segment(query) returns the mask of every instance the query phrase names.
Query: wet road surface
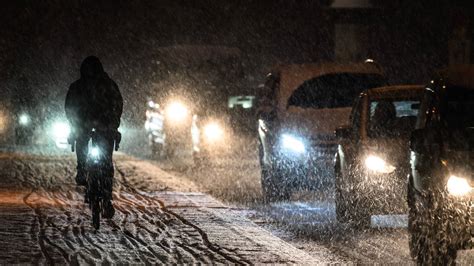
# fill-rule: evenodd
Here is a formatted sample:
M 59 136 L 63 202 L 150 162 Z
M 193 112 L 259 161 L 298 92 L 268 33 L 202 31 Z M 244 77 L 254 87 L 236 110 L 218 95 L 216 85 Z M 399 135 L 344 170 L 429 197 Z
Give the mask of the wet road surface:
M 177 170 L 167 164 L 158 163 L 163 168 L 177 176 L 190 179 L 200 186 L 200 190 L 209 193 L 215 197 L 232 205 L 240 206 L 247 209 L 247 215 L 251 220 L 270 231 L 275 235 L 316 258 L 318 263 L 367 264 L 414 264 L 410 256 L 408 247 L 409 235 L 407 231 L 407 214 L 389 215 L 373 215 L 370 227 L 361 229 L 355 228 L 349 224 L 342 224 L 336 221 L 334 198 L 334 190 L 329 173 L 315 190 L 299 192 L 293 194 L 291 201 L 265 205 L 262 201 L 260 178 L 260 171 L 256 151 L 250 148 L 246 151 L 234 154 L 227 158 L 223 157 L 217 158 L 207 166 L 196 169 Z M 462 265 L 474 265 L 474 250 L 463 251 L 458 252 L 457 264 Z M 244 142 L 244 147 L 254 147 L 255 143 Z

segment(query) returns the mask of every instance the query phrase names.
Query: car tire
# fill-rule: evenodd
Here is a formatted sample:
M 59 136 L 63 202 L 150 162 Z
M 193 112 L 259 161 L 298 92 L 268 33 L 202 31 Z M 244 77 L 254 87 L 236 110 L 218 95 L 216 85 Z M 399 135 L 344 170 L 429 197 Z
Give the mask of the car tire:
M 408 229 L 410 237 L 409 246 L 410 250 L 410 254 L 417 264 L 423 265 L 427 264 L 436 265 L 454 265 L 457 253 L 457 248 L 449 241 L 449 233 L 448 220 L 442 217 L 447 217 L 443 207 L 443 200 L 438 196 L 433 193 L 423 196 L 413 187 L 412 179 L 410 178 L 408 185 L 408 192 L 407 199 L 409 207 L 408 224 Z
M 291 189 L 287 187 L 283 181 L 284 176 L 281 171 L 267 167 L 263 161 L 263 149 L 260 143 L 259 148 L 259 158 L 261 169 L 261 183 L 263 198 L 265 203 L 270 203 L 280 201 L 289 201 L 291 194 Z
M 342 188 L 344 185 L 344 180 L 343 175 L 339 167 L 336 166 L 335 171 L 335 206 L 336 218 L 338 222 L 343 223 L 350 223 L 356 227 L 365 227 L 370 226 L 370 213 L 366 207 L 365 201 L 361 199 L 353 196 L 356 195 L 360 195 L 360 192 L 345 193 Z
M 171 160 L 175 159 L 176 155 L 176 147 L 172 144 L 165 144 L 165 146 L 163 150 L 164 158 L 168 159 L 166 160 Z
M 349 223 L 353 227 L 362 229 L 363 228 L 370 227 L 371 221 L 371 216 L 370 212 L 368 212 L 364 206 L 368 206 L 364 203 L 355 199 L 346 197 L 345 200 L 343 197 L 343 202 L 336 202 L 336 205 L 339 204 L 339 211 L 337 206 L 336 209 L 336 215 L 339 222 L 344 223 Z
M 407 192 L 408 214 L 408 231 L 410 235 L 409 244 L 410 253 L 411 257 L 415 259 L 417 256 L 419 252 L 417 243 L 419 242 L 420 236 L 418 233 L 418 231 L 415 226 L 415 221 L 417 214 L 415 207 L 415 198 L 414 200 L 415 194 L 414 196 L 415 191 L 413 185 L 413 180 L 411 176 L 410 174 L 407 186 Z
M 163 149 L 163 146 L 160 144 L 154 143 L 151 145 L 151 149 L 152 155 L 154 158 L 161 158 L 162 153 Z
M 29 137 L 25 131 L 19 128 L 16 128 L 15 131 L 15 144 L 18 145 L 25 145 L 29 144 Z
M 344 195 L 341 188 L 342 178 L 342 174 L 340 168 L 339 162 L 336 162 L 335 171 L 335 206 L 336 218 L 338 222 L 343 223 L 347 223 L 350 219 L 347 214 L 347 209 L 346 202 L 344 198 Z
M 152 158 L 161 158 L 163 150 L 163 144 L 157 143 L 154 140 L 154 138 L 152 134 L 150 132 L 148 135 L 148 144 L 150 148 Z
M 201 152 L 193 152 L 193 158 L 194 166 L 197 167 L 209 166 L 211 161 L 208 155 L 204 154 Z
M 282 182 L 283 178 L 282 174 L 279 171 L 269 170 L 262 168 L 261 174 L 262 194 L 263 192 L 264 202 L 269 203 L 280 201 L 288 201 L 291 196 L 291 189 Z

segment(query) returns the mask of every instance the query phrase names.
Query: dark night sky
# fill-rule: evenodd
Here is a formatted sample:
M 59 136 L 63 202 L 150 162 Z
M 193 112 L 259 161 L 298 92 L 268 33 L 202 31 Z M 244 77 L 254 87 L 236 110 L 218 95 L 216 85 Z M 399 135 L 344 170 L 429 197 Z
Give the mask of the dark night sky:
M 148 86 L 150 63 L 157 47 L 186 44 L 191 45 L 221 45 L 239 48 L 243 53 L 250 74 L 256 77 L 254 81 L 256 86 L 270 66 L 279 62 L 306 62 L 331 60 L 333 56 L 333 22 L 338 21 L 354 21 L 371 25 L 371 56 L 380 62 L 395 81 L 416 81 L 425 80 L 429 71 L 444 64 L 447 59 L 446 44 L 458 13 L 467 14 L 462 10 L 471 7 L 451 4 L 452 1 L 412 1 L 406 0 L 384 1 L 372 1 L 377 8 L 376 12 L 362 13 L 354 18 L 343 12 L 335 12 L 326 8 L 331 0 L 311 1 L 288 0 L 284 1 L 255 0 L 215 1 L 208 0 L 194 1 L 175 0 L 157 1 L 103 1 L 81 0 L 63 1 L 59 0 L 33 1 L 22 0 L 3 4 L 0 21 L 1 40 L 0 61 L 1 80 L 4 88 L 14 88 L 18 79 L 23 77 L 31 88 L 43 98 L 62 99 L 69 83 L 78 77 L 78 67 L 82 59 L 89 54 L 94 54 L 102 58 L 107 70 L 118 83 L 126 97 Z M 139 93 L 138 101 L 144 100 L 144 94 Z M 425 69 L 418 72 L 413 69 Z

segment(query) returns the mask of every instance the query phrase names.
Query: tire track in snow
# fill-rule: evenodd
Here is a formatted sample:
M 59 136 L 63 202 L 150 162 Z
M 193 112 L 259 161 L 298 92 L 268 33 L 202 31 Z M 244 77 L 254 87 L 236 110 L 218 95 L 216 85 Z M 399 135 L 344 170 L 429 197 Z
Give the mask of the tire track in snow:
M 142 205 L 138 205 L 136 201 L 129 200 L 123 197 L 119 197 L 117 201 L 126 203 L 122 206 L 121 204 L 116 204 L 116 207 L 119 211 L 137 215 L 138 219 L 137 220 L 130 222 L 135 226 L 145 231 L 150 232 L 150 230 L 140 223 L 146 221 L 150 224 L 155 226 L 155 229 L 159 229 L 161 232 L 166 231 L 167 226 L 161 222 L 158 224 L 147 215 L 143 215 L 143 212 L 147 212 L 146 208 Z M 164 245 L 155 240 L 161 236 L 160 234 L 153 233 L 149 235 L 155 235 L 154 240 L 155 244 L 162 247 L 164 251 L 171 255 L 176 255 L 178 258 L 177 262 L 182 261 L 183 257 L 180 255 L 182 255 L 179 251 L 173 250 L 174 246 L 180 247 L 182 251 L 185 251 L 191 255 L 186 257 L 191 258 L 196 263 L 205 258 L 200 254 L 180 243 L 173 243 L 173 247 L 170 248 L 165 248 Z M 130 238 L 132 238 L 145 247 L 149 249 L 149 245 L 147 244 L 137 236 L 135 236 L 129 231 L 125 229 L 119 229 L 122 231 Z M 175 236 L 169 234 L 167 231 L 167 239 L 174 239 L 183 237 L 179 235 Z M 141 209 L 142 212 L 138 213 L 134 213 L 133 209 Z M 161 214 L 167 215 L 169 214 L 163 213 L 161 209 L 157 209 L 155 210 Z M 130 206 L 134 206 L 129 210 L 124 210 Z M 154 205 L 148 201 L 148 206 Z M 162 258 L 162 256 L 157 256 L 158 258 Z M 163 231 L 161 227 L 165 227 Z M 122 223 L 125 224 L 126 220 Z M 168 219 L 172 219 L 170 216 Z M 201 250 L 204 251 L 209 251 L 207 250 Z
M 82 238 L 77 238 L 80 239 L 80 248 L 85 249 L 89 252 L 94 259 L 98 260 L 102 260 L 101 252 L 102 253 L 106 252 L 102 247 L 96 244 L 92 238 L 85 233 L 85 229 L 83 224 L 83 220 L 81 218 L 80 223 L 80 229 L 79 231 Z M 56 192 L 45 192 L 47 196 L 53 200 L 59 208 L 66 216 L 68 221 L 72 221 L 72 217 L 70 215 L 70 211 L 66 210 L 65 205 L 67 204 L 66 201 L 60 201 L 59 199 L 69 198 L 61 192 L 54 193 Z M 63 240 L 70 245 L 72 244 L 67 236 L 67 232 L 63 232 Z M 83 239 L 89 244 L 93 247 L 92 249 L 85 245 L 82 239 Z M 53 222 L 51 225 L 61 231 Z M 82 212 L 83 216 L 88 216 L 86 213 Z M 76 248 L 72 247 L 71 249 L 75 252 Z M 88 260 L 88 263 L 94 262 L 92 260 Z M 70 228 L 69 224 L 66 228 Z
M 46 235 L 45 232 L 46 225 L 44 221 L 44 217 L 39 208 L 35 207 L 33 204 L 28 202 L 29 197 L 36 191 L 32 190 L 31 192 L 26 195 L 23 199 L 24 203 L 28 206 L 34 211 L 36 216 L 36 220 L 39 225 L 39 230 L 37 238 L 38 240 L 38 244 L 43 255 L 46 260 L 47 264 L 54 264 L 54 260 L 49 253 L 47 249 L 46 244 L 58 250 L 63 257 L 67 263 L 70 263 L 70 259 L 66 251 L 51 241 L 49 239 Z
M 144 247 L 157 259 L 161 262 L 163 260 L 163 256 L 156 252 L 152 247 L 139 237 L 132 234 L 129 230 L 125 229 L 123 229 L 117 226 L 124 234 L 124 236 L 128 238 L 130 242 L 134 241 L 136 246 L 142 245 Z M 135 223 L 135 226 L 138 226 L 145 230 L 150 234 L 154 234 L 150 230 L 142 226 L 138 223 Z M 111 221 L 109 221 L 113 224 L 115 222 Z
M 93 264 L 151 264 L 166 263 L 177 264 L 181 263 L 204 264 L 222 263 L 227 264 L 250 264 L 249 260 L 253 260 L 252 253 L 261 261 L 266 262 L 265 245 L 253 247 L 254 251 L 242 246 L 244 251 L 238 248 L 228 248 L 227 244 L 234 245 L 241 242 L 245 245 L 246 240 L 237 233 L 238 240 L 234 243 L 226 234 L 229 227 L 220 225 L 220 220 L 209 213 L 210 227 L 200 223 L 174 209 L 167 209 L 164 202 L 154 195 L 142 192 L 137 188 L 151 189 L 146 184 L 154 181 L 138 171 L 146 171 L 140 168 L 136 171 L 127 172 L 134 181 L 127 184 L 123 175 L 123 184 L 114 187 L 114 204 L 117 208 L 117 215 L 111 220 L 104 219 L 100 230 L 96 232 L 91 225 L 90 209 L 83 202 L 83 191 L 78 191 L 75 187 L 70 169 L 75 166 L 68 161 L 27 159 L 21 158 L 16 161 L 14 157 L 11 164 L 7 163 L 8 168 L 14 165 L 12 171 L 2 171 L 6 174 L 5 183 L 0 180 L 0 184 L 7 188 L 33 188 L 28 195 L 18 194 L 21 205 L 26 204 L 31 211 L 25 208 L 29 217 L 26 231 L 32 235 L 27 237 L 34 248 L 34 256 L 32 251 L 18 249 L 22 256 L 18 258 L 7 258 L 11 262 L 22 262 L 27 261 L 48 264 L 70 264 L 74 265 Z M 214 235 L 209 234 L 213 229 L 216 225 L 226 242 L 215 240 Z M 194 205 L 186 208 L 190 213 L 199 212 Z M 161 191 L 161 183 L 156 190 L 153 182 L 151 191 Z M 118 181 L 121 175 L 117 174 Z M 116 187 L 124 189 L 119 191 Z
M 118 173 L 120 174 L 121 178 L 120 184 L 124 187 L 130 191 L 140 199 L 148 203 L 148 205 L 152 205 L 152 203 L 158 202 L 161 208 L 164 212 L 169 214 L 180 221 L 184 224 L 195 229 L 199 234 L 201 238 L 203 244 L 210 250 L 219 255 L 223 257 L 228 261 L 235 264 L 250 264 L 252 263 L 242 258 L 237 259 L 223 252 L 221 248 L 217 246 L 210 242 L 208 238 L 206 233 L 200 228 L 187 220 L 181 216 L 170 210 L 165 206 L 164 202 L 158 199 L 154 198 L 144 195 L 134 188 L 129 185 L 128 184 L 125 177 L 125 174 L 120 168 L 116 167 Z

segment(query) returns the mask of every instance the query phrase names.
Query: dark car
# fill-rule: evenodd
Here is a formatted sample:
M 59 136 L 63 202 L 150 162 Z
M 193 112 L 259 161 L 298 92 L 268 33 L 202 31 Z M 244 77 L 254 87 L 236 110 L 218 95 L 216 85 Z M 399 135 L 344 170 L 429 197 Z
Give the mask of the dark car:
M 23 112 L 18 113 L 15 118 L 16 119 L 15 130 L 15 144 L 19 145 L 23 145 L 32 144 L 35 128 L 35 124 L 34 122 L 28 113 L 23 111 Z
M 421 264 L 450 264 L 455 260 L 458 249 L 469 248 L 473 232 L 473 220 L 474 178 L 473 174 L 474 166 L 474 65 L 465 65 L 441 71 L 440 78 L 435 79 L 426 87 L 420 109 L 415 130 L 412 134 L 410 145 L 411 170 L 408 184 L 409 226 L 411 255 Z
M 409 171 L 408 146 L 410 133 L 414 129 L 419 106 L 423 90 L 423 86 L 413 85 L 398 85 L 369 89 L 360 94 L 353 107 L 349 126 L 338 128 L 335 133 L 339 140 L 335 161 L 336 215 L 339 222 L 353 222 L 363 224 L 369 223 L 371 215 L 389 213 L 406 213 L 406 203 L 404 195 L 406 194 L 406 177 Z
M 219 112 L 215 111 L 198 112 L 196 107 L 188 101 L 174 98 L 165 102 L 164 108 L 152 100 L 149 101 L 146 116 L 145 128 L 148 136 L 149 145 L 154 156 L 159 157 L 164 156 L 171 159 L 177 156 L 183 157 L 192 156 L 193 160 L 196 165 L 207 163 L 229 152 L 229 148 L 234 144 L 229 120 L 224 111 Z
M 163 150 L 165 138 L 164 127 L 164 111 L 159 104 L 155 103 L 153 100 L 149 100 L 147 106 L 146 114 L 145 129 L 147 134 L 148 142 L 152 155 L 156 156 L 160 156 Z
M 258 134 L 262 189 L 264 197 L 267 202 L 279 200 L 288 200 L 293 189 L 297 187 L 312 187 L 316 184 L 325 182 L 326 173 L 332 172 L 332 162 L 336 147 L 336 141 L 334 135 L 334 130 L 341 125 L 347 124 L 354 98 L 364 90 L 385 85 L 386 81 L 381 69 L 376 65 L 371 63 L 345 64 L 327 63 L 329 64 L 309 64 L 281 66 L 277 68 L 268 75 L 264 87 L 258 95 Z
M 146 114 L 145 128 L 147 132 L 150 146 L 153 154 L 159 157 L 162 156 L 169 158 L 192 156 L 193 148 L 192 127 L 195 116 L 194 106 L 187 101 L 183 100 L 183 98 L 173 97 L 157 104 L 152 100 L 148 102 L 148 108 Z

